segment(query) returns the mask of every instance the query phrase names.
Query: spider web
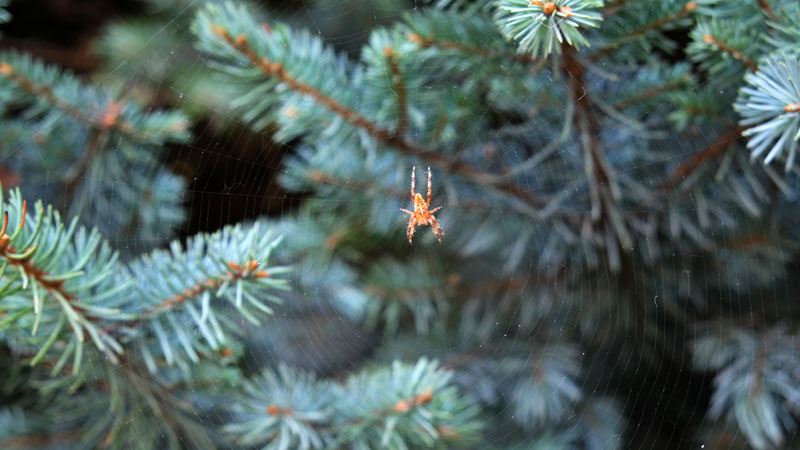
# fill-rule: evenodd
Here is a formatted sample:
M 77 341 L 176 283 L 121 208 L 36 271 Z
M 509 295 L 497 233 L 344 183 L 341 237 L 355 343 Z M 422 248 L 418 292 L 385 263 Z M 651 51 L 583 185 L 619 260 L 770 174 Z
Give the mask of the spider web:
M 348 312 L 326 297 L 302 272 L 284 307 L 262 328 L 248 330 L 247 352 L 240 364 L 248 374 L 281 362 L 332 377 L 345 377 L 372 361 L 385 361 L 396 358 L 412 361 L 421 356 L 431 356 L 447 363 L 471 355 L 480 355 L 478 364 L 464 365 L 460 378 L 465 394 L 481 400 L 495 428 L 486 432 L 486 442 L 501 442 L 517 434 L 537 439 L 548 427 L 520 424 L 507 400 L 517 392 L 506 368 L 492 359 L 508 360 L 501 347 L 514 348 L 518 364 L 536 367 L 538 355 L 566 352 L 565 338 L 575 331 L 553 322 L 552 329 L 541 328 L 539 335 L 508 333 L 505 322 L 479 323 L 492 337 L 470 342 L 469 348 L 454 346 L 452 337 L 416 333 L 413 326 L 395 334 L 383 334 L 348 317 Z M 721 419 L 703 421 L 712 387 L 709 377 L 691 373 L 691 354 L 677 342 L 690 342 L 693 330 L 678 328 L 669 336 L 678 353 L 669 356 L 654 349 L 649 358 L 638 351 L 652 331 L 637 315 L 633 328 L 599 327 L 582 335 L 593 345 L 581 345 L 581 374 L 577 379 L 583 400 L 614 398 L 612 422 L 601 448 L 655 448 L 660 445 L 702 448 L 714 435 L 736 433 L 736 427 Z M 299 153 L 298 141 L 279 146 L 271 140 L 269 132 L 255 133 L 238 121 L 235 113 L 223 107 L 195 124 L 192 144 L 170 147 L 163 166 L 187 177 L 185 200 L 190 215 L 179 234 L 183 236 L 265 216 L 277 221 L 296 214 L 308 197 L 283 189 L 277 180 L 285 170 L 285 160 Z M 683 288 L 739 298 L 738 306 L 756 322 L 751 326 L 765 326 L 763 317 L 780 315 L 781 311 L 763 298 L 788 287 L 780 278 L 761 290 L 736 290 L 748 280 L 719 280 L 718 266 L 747 266 L 754 261 L 731 252 L 714 255 L 685 253 L 681 241 L 670 242 L 674 255 L 656 271 L 637 265 L 627 267 L 625 288 L 648 297 L 637 304 L 662 327 L 670 328 L 666 291 Z M 416 1 L 386 0 L 336 1 L 332 0 L 264 1 L 271 18 L 315 31 L 338 50 L 356 60 L 372 29 L 399 20 L 402 13 L 423 9 Z M 568 287 L 561 280 L 544 276 L 535 258 L 523 248 L 519 269 L 501 276 L 485 296 L 518 316 L 528 314 L 515 296 L 533 286 L 542 286 L 534 292 L 549 292 L 550 298 L 530 299 L 531 303 L 548 302 L 554 318 L 574 312 L 562 303 Z M 615 302 L 623 302 L 620 275 L 609 271 L 598 273 L 593 262 L 576 258 L 563 265 L 563 271 L 592 279 L 569 288 L 579 314 L 602 314 L 608 323 L 630 321 L 626 315 L 643 313 L 614 307 Z M 189 35 L 188 25 L 199 1 L 193 1 L 167 19 L 143 47 L 160 46 L 169 57 L 164 63 L 200 78 L 206 72 L 206 59 L 161 37 L 174 34 Z M 178 82 L 168 75 L 156 79 L 144 68 L 123 61 L 105 73 L 99 83 L 121 78 L 130 92 L 143 85 L 168 93 L 177 108 L 191 108 L 207 102 L 182 88 L 197 81 L 191 77 Z M 410 252 L 427 266 L 458 277 L 486 269 L 483 261 L 442 256 L 459 252 L 447 247 L 458 243 L 445 237 L 440 247 L 428 227 L 418 227 Z M 437 216 L 446 234 L 462 226 L 459 216 L 473 212 L 449 186 L 455 183 L 451 175 L 433 167 L 433 193 L 431 207 L 444 206 Z M 695 142 L 678 141 L 679 149 L 664 141 L 657 150 L 657 164 L 682 161 L 718 139 L 698 127 Z M 374 242 L 365 224 L 361 241 L 353 244 L 376 254 L 396 252 L 396 242 Z M 332 218 L 350 224 L 369 217 L 375 204 L 366 203 L 348 216 Z M 128 243 L 135 254 L 144 253 L 173 235 Z M 509 219 L 519 213 L 503 203 L 491 204 L 484 214 Z M 653 181 L 641 177 L 640 167 L 614 167 L 615 173 L 632 177 L 637 184 L 646 185 Z M 552 224 L 527 218 L 532 236 L 548 236 Z M 550 189 L 571 190 L 587 183 L 585 176 L 564 180 Z M 566 124 L 553 118 L 529 125 L 540 130 L 561 130 Z M 742 225 L 753 238 L 771 239 L 771 235 L 757 223 Z M 405 167 L 398 169 L 398 191 L 408 192 L 409 174 Z M 556 414 L 585 416 L 594 421 L 590 411 L 574 411 L 566 405 Z M 465 130 L 463 139 L 469 144 L 483 144 L 475 130 Z M 408 216 L 396 211 L 397 230 L 405 230 Z M 425 197 L 427 176 L 417 176 L 417 191 Z M 500 392 L 493 392 L 477 379 L 494 379 Z M 746 221 L 737 207 L 727 208 L 731 216 Z M 303 229 L 285 239 L 306 240 Z M 524 246 L 542 247 L 548 243 L 531 239 Z M 220 423 L 222 415 L 202 418 L 209 423 Z M 344 177 L 345 182 L 359 187 L 361 179 Z M 527 147 L 542 148 L 542 142 L 530 141 Z M 427 169 L 427 163 L 416 161 L 418 171 Z M 699 435 L 683 435 L 698 425 Z M 665 293 L 652 295 L 652 286 L 658 286 Z M 507 293 L 499 287 L 504 284 L 516 286 Z M 489 120 L 491 106 L 485 103 L 484 113 Z M 557 173 L 547 173 L 547 179 L 560 179 Z M 535 105 L 539 98 L 519 99 Z M 526 117 L 512 117 L 512 121 L 526 122 Z M 410 198 L 402 207 L 412 209 Z M 386 202 L 378 195 L 372 202 Z M 688 305 L 691 315 L 698 306 Z M 579 441 L 587 449 L 590 443 Z

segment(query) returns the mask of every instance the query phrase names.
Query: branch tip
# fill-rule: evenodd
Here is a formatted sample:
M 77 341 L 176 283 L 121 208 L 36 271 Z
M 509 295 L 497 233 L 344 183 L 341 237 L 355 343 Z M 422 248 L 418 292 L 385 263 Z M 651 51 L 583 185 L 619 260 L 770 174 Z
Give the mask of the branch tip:
M 401 400 L 397 402 L 394 406 L 393 410 L 397 412 L 404 413 L 410 411 L 413 407 L 429 403 L 432 398 L 432 391 L 428 390 L 409 399 L 405 400 Z
M 222 27 L 217 25 L 211 22 L 210 27 L 211 31 L 221 37 L 227 40 L 230 40 L 230 37 L 228 31 Z
M 26 200 L 23 200 L 21 218 L 19 229 L 23 229 L 26 220 L 27 204 Z
M 758 65 L 740 50 L 729 45 L 719 40 L 710 34 L 703 35 L 703 42 L 714 45 L 723 52 L 727 53 L 747 67 L 750 71 L 754 72 L 758 70 Z
M 416 33 L 410 33 L 407 35 L 407 39 L 412 42 L 421 45 L 425 43 L 425 41 L 422 37 L 422 36 Z

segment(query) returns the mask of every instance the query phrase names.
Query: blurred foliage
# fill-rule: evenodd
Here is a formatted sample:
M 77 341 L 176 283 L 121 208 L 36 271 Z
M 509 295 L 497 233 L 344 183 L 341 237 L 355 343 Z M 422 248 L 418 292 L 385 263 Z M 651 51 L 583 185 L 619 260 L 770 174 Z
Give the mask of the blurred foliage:
M 103 63 L 84 79 L 16 51 L 0 54 L 0 95 L 3 183 L 21 186 L 0 204 L 6 213 L 0 243 L 0 448 L 64 448 L 460 448 L 615 449 L 627 447 L 796 448 L 800 376 L 797 345 L 798 167 L 795 154 L 800 131 L 800 4 L 793 0 L 567 0 L 293 1 L 289 2 L 146 0 L 139 16 L 109 22 L 91 46 Z M 185 201 L 203 188 L 180 175 L 173 151 L 210 153 L 237 184 L 247 133 L 284 146 L 283 160 L 266 150 L 249 170 L 271 167 L 281 188 L 304 200 L 277 217 L 261 218 L 168 242 L 183 225 L 188 212 L 230 219 L 232 213 Z M 410 247 L 402 209 L 429 188 L 423 176 L 409 189 L 411 168 L 431 167 L 431 206 L 447 234 L 441 243 L 421 225 Z M 228 203 L 247 202 L 252 195 L 225 191 Z M 22 196 L 45 200 L 28 210 Z

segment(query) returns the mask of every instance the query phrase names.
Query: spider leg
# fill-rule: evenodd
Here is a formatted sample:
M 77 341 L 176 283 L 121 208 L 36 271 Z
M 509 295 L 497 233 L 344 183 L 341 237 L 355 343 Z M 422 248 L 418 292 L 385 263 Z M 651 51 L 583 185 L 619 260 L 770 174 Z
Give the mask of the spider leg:
M 412 172 L 411 189 L 411 193 L 412 203 L 415 196 L 415 167 L 416 166 L 412 167 Z
M 415 231 L 415 227 L 416 221 L 415 223 L 415 219 L 412 215 L 412 217 L 409 221 L 409 223 L 407 229 L 407 234 L 409 241 L 410 245 L 413 245 L 413 241 L 412 243 L 414 233 Z
M 435 235 L 441 244 L 441 239 L 445 234 L 435 217 L 431 216 L 428 221 L 431 226 L 431 228 Z
M 426 206 L 430 206 L 431 196 L 431 185 L 432 177 L 430 167 L 428 167 L 428 171 L 427 192 L 427 201 Z
M 433 214 L 434 213 L 442 208 L 442 206 L 435 208 L 434 209 L 429 211 L 429 214 Z
M 400 210 L 408 214 L 413 216 L 413 212 L 410 211 L 402 208 Z

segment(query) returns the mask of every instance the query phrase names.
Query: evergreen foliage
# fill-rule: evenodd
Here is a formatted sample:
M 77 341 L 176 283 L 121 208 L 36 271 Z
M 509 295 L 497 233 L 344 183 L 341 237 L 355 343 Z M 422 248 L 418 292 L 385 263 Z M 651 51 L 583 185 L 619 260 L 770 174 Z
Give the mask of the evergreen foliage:
M 496 19 L 500 25 L 500 29 L 506 37 L 518 41 L 520 50 L 525 51 L 530 51 L 535 58 L 541 54 L 545 56 L 561 49 L 560 45 L 563 41 L 571 45 L 587 45 L 588 42 L 581 32 L 580 28 L 595 27 L 602 17 L 597 10 L 602 6 L 602 1 L 580 0 L 567 0 L 559 2 L 547 2 L 524 0 L 510 0 L 498 2 L 495 7 L 498 11 Z
M 80 217 L 87 226 L 96 227 L 107 237 L 119 240 L 149 240 L 156 236 L 170 236 L 184 218 L 181 200 L 185 184 L 182 179 L 164 169 L 159 156 L 165 142 L 185 142 L 189 138 L 187 118 L 181 113 L 174 111 L 150 111 L 111 92 L 85 85 L 71 74 L 35 61 L 28 55 L 7 52 L 0 55 L 0 75 L 4 80 L 0 87 L 0 108 L 7 114 L 14 112 L 16 117 L 2 124 L 3 145 L 2 154 L 6 165 L 16 173 L 22 174 L 20 185 L 25 191 L 50 203 L 66 204 L 69 216 Z
M 276 371 L 266 370 L 255 379 L 245 384 L 243 395 L 236 403 L 238 412 L 226 428 L 243 444 L 267 445 L 263 448 L 323 448 L 344 446 L 359 449 L 382 448 L 402 449 L 424 447 L 438 447 L 449 442 L 467 442 L 475 438 L 481 427 L 478 417 L 479 411 L 475 403 L 464 397 L 449 383 L 452 373 L 438 368 L 436 363 L 422 358 L 414 366 L 396 362 L 390 367 L 369 371 L 351 376 L 343 386 L 317 380 L 311 374 L 295 372 L 283 365 Z
M 656 447 L 657 437 L 638 428 L 641 390 L 660 396 L 652 413 L 694 447 L 743 439 L 753 449 L 796 448 L 800 403 L 796 297 L 798 252 L 796 155 L 800 121 L 800 4 L 790 0 L 557 0 L 436 0 L 372 31 L 355 58 L 337 51 L 316 32 L 277 20 L 247 1 L 147 2 L 149 10 L 183 25 L 168 29 L 142 20 L 109 27 L 98 48 L 106 60 L 102 87 L 15 52 L 0 53 L 0 102 L 3 162 L 20 176 L 20 188 L 0 199 L 0 407 L 0 447 L 221 448 L 541 448 L 607 450 L 636 445 Z M 306 197 L 299 207 L 279 218 L 263 218 L 159 246 L 182 223 L 184 183 L 162 161 L 169 144 L 190 142 L 190 125 L 214 113 L 227 117 L 218 128 L 239 122 L 293 149 L 281 164 L 281 186 Z M 442 244 L 423 226 L 410 247 L 405 236 L 411 168 L 431 166 L 432 207 L 447 234 Z M 312 341 L 335 342 L 344 327 L 377 348 L 371 359 L 345 378 L 329 378 L 321 367 L 348 367 L 339 348 L 319 352 L 303 346 Z M 690 371 L 709 380 L 710 401 L 698 403 L 663 379 Z M 165 84 L 187 95 L 180 107 L 155 112 L 148 106 Z M 307 351 L 313 369 L 288 366 L 279 354 Z M 259 338 L 273 343 L 278 355 L 251 348 Z M 134 77 L 113 70 L 128 63 L 142 71 Z M 269 360 L 247 368 L 245 362 L 264 353 Z M 415 190 L 425 197 L 427 180 L 417 177 Z M 23 196 L 45 199 L 28 211 Z M 293 339 L 275 338 L 288 322 Z M 148 251 L 136 256 L 131 239 Z M 144 38 L 162 32 L 163 43 Z

